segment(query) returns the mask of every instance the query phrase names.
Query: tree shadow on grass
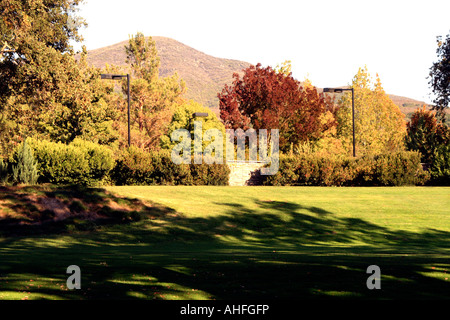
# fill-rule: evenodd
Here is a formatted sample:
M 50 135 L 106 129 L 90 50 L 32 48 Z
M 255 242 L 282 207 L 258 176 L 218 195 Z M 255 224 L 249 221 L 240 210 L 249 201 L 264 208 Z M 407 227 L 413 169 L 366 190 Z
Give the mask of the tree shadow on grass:
M 60 234 L 83 231 L 94 231 L 101 226 L 119 224 L 126 224 L 146 219 L 155 219 L 162 216 L 167 217 L 178 215 L 173 209 L 156 204 L 140 200 L 117 196 L 101 188 L 89 188 L 75 185 L 71 186 L 64 186 L 43 185 L 39 186 L 9 187 L 0 187 L 0 235 L 5 237 L 52 234 Z
M 317 207 L 305 206 L 297 203 L 277 201 L 265 202 L 256 199 L 247 205 L 236 203 L 220 203 L 227 208 L 225 215 L 202 218 L 187 218 L 166 207 L 148 207 L 150 213 L 146 219 L 137 222 L 112 226 L 93 233 L 75 235 L 63 246 L 39 245 L 39 238 L 12 241 L 0 249 L 0 292 L 20 291 L 70 299 L 315 299 L 340 298 L 367 299 L 450 299 L 450 286 L 444 275 L 449 272 L 450 262 L 446 249 L 450 248 L 450 232 L 431 229 L 421 232 L 397 231 L 356 218 L 340 218 L 331 212 Z M 82 290 L 69 292 L 64 286 L 67 276 L 64 271 L 71 264 L 79 265 L 82 271 Z M 381 290 L 369 290 L 366 286 L 368 265 L 378 265 L 381 270 Z M 53 279 L 53 283 L 47 282 L 39 288 L 23 288 L 23 274 L 42 279 Z M 92 204 L 105 203 L 107 197 L 92 190 Z

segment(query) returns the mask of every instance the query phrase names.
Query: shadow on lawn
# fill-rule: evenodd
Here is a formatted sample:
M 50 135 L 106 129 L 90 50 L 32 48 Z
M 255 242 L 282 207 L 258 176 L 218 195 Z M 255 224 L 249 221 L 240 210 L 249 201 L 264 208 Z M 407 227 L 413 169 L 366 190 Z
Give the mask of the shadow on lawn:
M 332 212 L 295 203 L 278 201 L 266 202 L 254 200 L 257 209 L 237 203 L 225 203 L 227 215 L 204 218 L 185 218 L 176 214 L 172 208 L 146 207 L 149 220 L 108 228 L 101 232 L 73 235 L 72 240 L 63 247 L 48 246 L 13 238 L 0 248 L 0 291 L 19 291 L 19 274 L 32 274 L 36 277 L 53 278 L 64 286 L 67 278 L 65 268 L 73 263 L 79 265 L 82 271 L 82 290 L 68 291 L 48 285 L 40 288 L 27 288 L 25 292 L 43 293 L 62 298 L 77 299 L 194 299 L 309 299 L 314 298 L 411 299 L 450 299 L 450 284 L 442 275 L 450 272 L 450 261 L 445 250 L 450 247 L 450 233 L 431 229 L 420 233 L 392 230 L 360 219 L 336 217 Z M 369 290 L 365 283 L 370 275 L 366 273 L 368 265 L 378 265 L 381 269 L 382 290 Z M 361 246 L 349 245 L 353 242 Z
M 99 226 L 129 223 L 147 219 L 176 215 L 174 210 L 160 205 L 139 200 L 117 196 L 101 188 L 88 188 L 76 185 L 66 186 L 40 185 L 41 186 L 7 187 L 0 187 L 0 235 L 5 237 L 51 234 L 61 234 L 80 231 L 95 231 Z

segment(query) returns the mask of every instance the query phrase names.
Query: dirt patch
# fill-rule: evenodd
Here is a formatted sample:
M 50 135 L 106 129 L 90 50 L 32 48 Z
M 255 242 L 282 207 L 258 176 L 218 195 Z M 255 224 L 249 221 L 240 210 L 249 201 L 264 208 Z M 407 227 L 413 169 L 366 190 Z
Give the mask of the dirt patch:
M 0 187 L 0 235 L 10 232 L 16 226 L 48 226 L 53 225 L 62 230 L 66 230 L 69 224 L 71 230 L 78 227 L 83 228 L 90 228 L 107 223 L 125 223 L 169 215 L 174 213 L 169 209 L 160 207 L 144 201 L 119 197 L 103 189 L 92 188 L 45 186 L 33 187 Z
M 67 218 L 71 215 L 71 211 L 68 206 L 68 205 L 64 203 L 64 202 L 56 198 L 53 198 L 39 197 L 37 202 L 40 206 L 40 210 L 43 212 L 47 210 L 51 212 L 53 212 L 53 218 L 55 221 L 62 220 Z

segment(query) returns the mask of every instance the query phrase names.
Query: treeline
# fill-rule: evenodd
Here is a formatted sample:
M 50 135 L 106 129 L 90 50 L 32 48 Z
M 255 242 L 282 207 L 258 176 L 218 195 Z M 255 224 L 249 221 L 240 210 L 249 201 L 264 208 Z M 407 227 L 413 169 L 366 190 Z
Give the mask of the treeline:
M 225 86 L 219 94 L 220 119 L 209 109 L 194 101 L 188 101 L 183 97 L 187 87 L 177 74 L 162 79 L 159 75 L 160 62 L 154 41 L 141 33 L 131 36 L 125 48 L 127 67 L 107 66 L 102 70 L 87 65 L 85 47 L 77 60 L 70 41 L 82 41 L 77 31 L 85 23 L 76 14 L 79 1 L 26 1 L 12 0 L 1 4 L 0 28 L 2 40 L 0 63 L 0 183 L 42 183 L 98 185 L 103 184 L 227 184 L 229 171 L 226 165 L 174 165 L 169 156 L 174 145 L 170 137 L 174 130 L 187 129 L 194 138 L 193 120 L 201 121 L 203 132 L 212 127 L 222 132 L 226 129 L 278 129 L 280 134 L 280 150 L 282 154 L 279 172 L 265 182 L 276 184 L 339 185 L 360 185 L 360 173 L 364 171 L 365 183 L 373 185 L 433 184 L 449 184 L 449 148 L 450 135 L 448 126 L 432 111 L 418 109 L 408 121 L 384 91 L 378 75 L 374 81 L 366 67 L 360 68 L 349 86 L 354 90 L 355 111 L 354 115 L 356 158 L 352 157 L 353 135 L 352 98 L 349 92 L 339 95 L 321 93 L 307 79 L 301 83 L 292 77 L 290 62 L 286 62 L 276 67 L 249 66 L 241 77 L 235 73 L 233 83 Z M 101 79 L 101 73 L 131 74 L 130 89 L 125 77 L 118 81 Z M 127 97 L 129 88 L 131 105 L 129 123 Z M 195 112 L 209 113 L 207 117 L 193 118 Z M 131 129 L 131 148 L 128 144 L 128 123 Z M 423 172 L 421 162 L 428 171 Z

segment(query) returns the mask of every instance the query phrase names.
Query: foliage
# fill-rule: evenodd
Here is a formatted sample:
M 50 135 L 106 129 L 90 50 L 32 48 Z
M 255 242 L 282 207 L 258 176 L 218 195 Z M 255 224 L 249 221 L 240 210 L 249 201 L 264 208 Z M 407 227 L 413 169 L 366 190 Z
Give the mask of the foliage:
M 128 45 L 124 47 L 127 54 L 127 61 L 130 65 L 132 73 L 132 77 L 130 85 L 131 111 L 131 144 L 149 150 L 154 150 L 159 149 L 160 139 L 167 131 L 167 126 L 172 116 L 174 109 L 181 101 L 181 97 L 185 90 L 185 85 L 183 80 L 179 78 L 177 74 L 164 78 L 159 78 L 159 59 L 154 42 L 151 37 L 145 37 L 142 33 L 138 33 L 134 36 L 130 37 Z M 128 122 L 126 109 L 127 105 L 123 100 L 119 106 L 119 117 L 116 126 L 122 134 L 122 138 L 120 141 L 121 146 L 125 146 L 124 134 L 127 130 L 126 127 Z M 127 84 L 124 79 L 122 85 L 122 92 L 127 95 Z
M 388 154 L 381 154 L 374 156 L 366 156 L 355 158 L 351 157 L 325 156 L 314 153 L 304 153 L 296 155 L 284 155 L 280 156 L 280 165 L 279 170 L 274 176 L 268 176 L 264 183 L 266 185 L 301 185 L 324 186 L 389 186 L 412 185 L 419 185 L 423 184 L 427 181 L 428 177 L 420 165 L 420 155 L 416 152 L 403 152 Z
M 5 184 L 8 182 L 9 176 L 8 166 L 8 162 L 3 160 L 4 159 L 0 158 L 0 184 Z
M 438 61 L 433 63 L 429 73 L 430 79 L 429 83 L 431 87 L 432 91 L 435 95 L 434 104 L 433 108 L 437 111 L 439 117 L 444 123 L 446 112 L 450 104 L 450 35 L 449 33 L 444 41 L 441 36 L 437 37 L 437 47 L 436 52 L 438 57 Z
M 24 75 L 26 70 L 30 71 L 29 67 L 45 60 L 46 54 L 67 53 L 73 50 L 69 42 L 82 40 L 77 30 L 86 23 L 76 15 L 77 7 L 82 0 L 24 0 L 1 1 L 0 8 L 2 15 L 0 22 L 1 55 L 0 60 L 0 92 L 1 102 L 5 102 L 6 98 L 11 95 L 11 91 L 18 90 L 17 86 L 23 86 L 14 79 L 19 75 Z M 45 89 L 45 78 L 49 74 L 36 74 L 30 73 L 26 79 L 28 85 L 22 89 L 40 94 L 40 90 Z
M 30 145 L 34 152 L 37 163 L 37 168 L 40 176 L 39 182 L 43 183 L 66 184 L 94 185 L 101 184 L 103 180 L 107 178 L 109 173 L 114 165 L 114 161 L 112 151 L 107 147 L 79 139 L 74 140 L 71 144 L 67 145 L 60 142 L 57 143 L 43 140 L 29 139 Z
M 196 165 L 184 164 L 178 165 L 172 162 L 170 151 L 168 150 L 152 151 L 148 152 L 133 146 L 124 151 L 116 161 L 116 165 L 111 175 L 112 180 L 118 185 L 228 185 L 229 168 L 225 165 L 215 164 L 210 165 L 205 163 Z
M 429 164 L 429 169 L 431 176 L 431 183 L 449 185 L 450 183 L 450 157 L 449 153 L 450 143 L 450 128 L 443 122 L 439 122 L 436 113 L 423 107 L 422 109 L 417 109 L 413 114 L 410 121 L 407 125 L 407 133 L 405 141 L 408 150 L 417 150 L 421 155 L 421 161 L 425 163 Z
M 351 85 L 354 90 L 355 124 L 355 133 L 356 155 L 371 154 L 375 154 L 401 151 L 403 147 L 403 142 L 405 131 L 405 125 L 404 116 L 400 110 L 383 90 L 378 74 L 374 84 L 366 67 L 359 69 L 353 80 Z M 351 149 L 353 131 L 352 116 L 352 100 L 351 93 L 348 92 L 341 97 L 338 103 L 339 107 L 337 114 L 337 119 L 339 124 L 337 132 L 338 138 L 342 140 L 348 150 Z
M 435 149 L 433 154 L 431 158 L 431 165 L 429 171 L 431 175 L 431 183 L 437 185 L 443 185 L 450 186 L 450 144 L 448 143 L 446 144 L 441 144 Z
M 443 123 L 439 123 L 435 112 L 429 110 L 428 111 L 424 105 L 421 109 L 417 109 L 413 114 L 410 121 L 407 124 L 407 132 L 405 142 L 408 150 L 415 150 L 420 152 L 422 157 L 421 158 L 422 162 L 431 163 L 431 159 L 436 149 L 440 145 L 444 145 L 450 143 L 450 132 L 447 126 Z
M 260 64 L 245 69 L 242 80 L 238 74 L 234 74 L 234 81 L 232 86 L 226 85 L 218 96 L 220 101 L 220 115 L 226 128 L 246 130 L 251 127 L 255 129 L 279 129 L 280 137 L 280 150 L 285 151 L 289 149 L 291 144 L 296 144 L 301 141 L 314 140 L 321 138 L 323 132 L 336 125 L 333 116 L 325 124 L 321 120 L 321 116 L 328 111 L 333 113 L 334 109 L 330 99 L 325 98 L 313 87 L 301 87 L 300 82 L 294 79 L 291 74 L 285 74 L 290 69 L 285 66 L 279 67 L 278 72 L 270 67 L 262 68 Z
M 176 141 L 171 141 L 171 134 L 178 129 L 187 129 L 191 134 L 191 139 L 192 143 L 191 150 L 194 151 L 194 140 L 195 136 L 194 131 L 194 122 L 197 121 L 202 123 L 202 130 L 202 140 L 202 152 L 210 142 L 203 140 L 203 137 L 206 131 L 210 129 L 218 129 L 222 134 L 225 146 L 225 140 L 226 134 L 224 125 L 210 109 L 192 100 L 189 100 L 178 106 L 175 111 L 169 124 L 167 134 L 161 137 L 161 148 L 172 150 L 177 143 Z M 208 117 L 198 117 L 194 118 L 193 114 L 198 112 L 203 113 L 207 113 Z
M 0 153 L 7 155 L 27 136 L 36 136 L 54 141 L 69 143 L 77 137 L 88 139 L 104 144 L 111 143 L 118 138 L 112 128 L 112 121 L 115 116 L 114 111 L 108 107 L 108 97 L 111 90 L 106 84 L 100 81 L 98 69 L 88 66 L 85 60 L 85 48 L 78 62 L 70 45 L 70 41 L 79 41 L 78 28 L 84 24 L 74 15 L 79 1 L 60 0 L 56 1 L 29 1 L 10 1 L 5 6 L 5 16 L 0 22 L 0 27 L 4 32 L 2 36 L 10 49 L 2 51 L 0 62 L 0 72 L 2 87 L 0 96 L 3 112 L 0 127 Z
M 31 148 L 29 145 L 28 139 L 26 139 L 19 147 L 12 162 L 12 167 L 13 179 L 14 183 L 21 184 L 32 185 L 36 184 L 38 179 L 38 175 L 37 164 Z

